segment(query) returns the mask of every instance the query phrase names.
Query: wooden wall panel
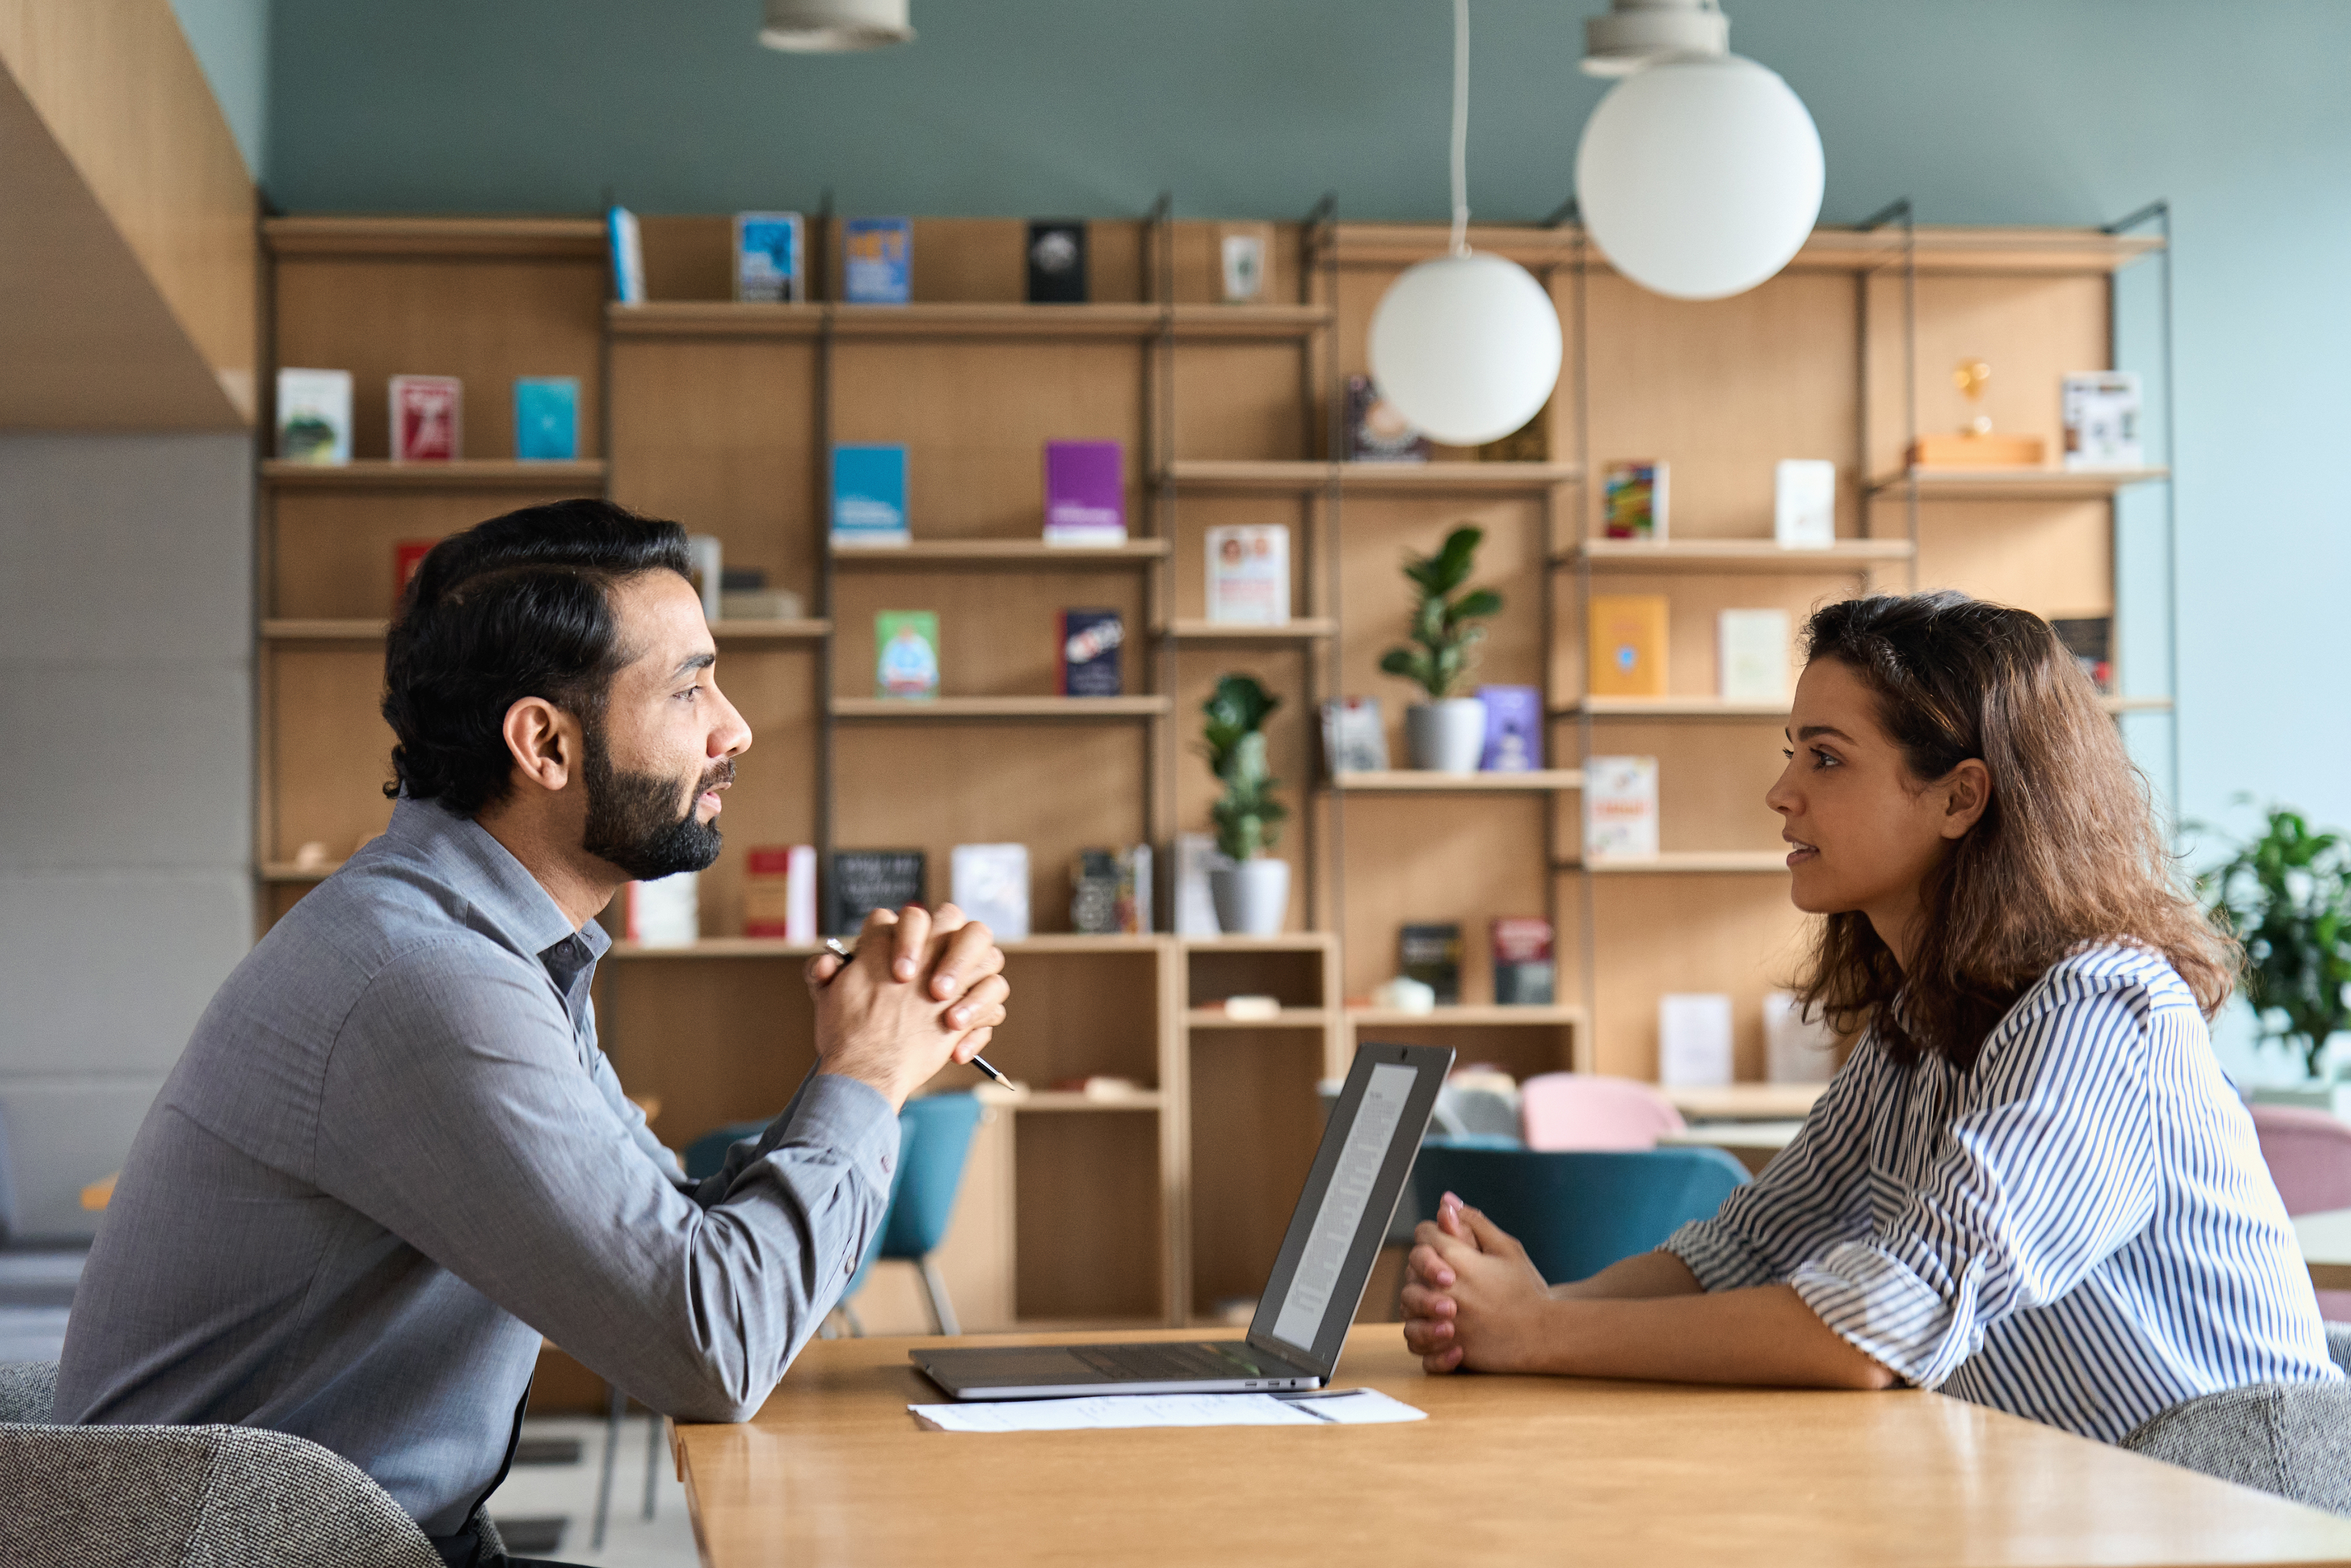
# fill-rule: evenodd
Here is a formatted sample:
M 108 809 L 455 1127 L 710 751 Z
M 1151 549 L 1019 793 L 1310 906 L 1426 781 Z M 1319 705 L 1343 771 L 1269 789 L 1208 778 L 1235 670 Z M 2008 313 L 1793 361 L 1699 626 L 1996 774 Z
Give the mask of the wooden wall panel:
M 1176 352 L 1173 380 L 1175 456 L 1178 459 L 1296 460 L 1312 456 L 1320 446 L 1318 419 L 1322 400 L 1314 394 L 1320 362 L 1308 340 L 1290 342 L 1180 342 Z
M 1790 980 L 1802 956 L 1806 918 L 1790 904 L 1785 875 L 1750 875 L 1610 874 L 1594 877 L 1596 997 L 1595 1066 L 1602 1072 L 1653 1081 L 1656 1078 L 1657 998 L 1667 992 L 1729 993 L 1733 1000 L 1737 1079 L 1763 1077 L 1762 997 Z
M 1051 1320 L 1156 1320 L 1163 1312 L 1157 1116 L 1147 1111 L 1014 1113 L 1016 1186 L 1018 1211 L 1032 1218 L 1017 1230 L 1016 1301 L 1019 1318 Z
M 1955 384 L 1953 371 L 1962 360 L 1982 359 L 1993 371 L 1980 406 L 2000 434 L 2041 436 L 2046 444 L 2048 466 L 2059 466 L 2062 454 L 2061 379 L 2066 373 L 2105 369 L 2111 364 L 2107 279 L 2103 274 L 1921 277 L 1917 284 L 1917 403 L 1918 429 L 1926 433 L 1955 433 L 1966 427 L 1975 411 Z M 1903 466 L 1906 435 L 1901 398 L 1902 298 L 1899 275 L 1880 275 L 1872 281 L 1872 473 L 1891 474 Z
M 1458 922 L 1462 929 L 1461 1000 L 1475 1005 L 1493 1001 L 1489 926 L 1494 918 L 1546 915 L 1542 801 L 1536 796 L 1380 796 L 1357 794 L 1344 800 L 1345 995 L 1359 999 L 1398 971 L 1397 931 L 1404 923 Z
M 463 455 L 474 459 L 514 458 L 513 381 L 524 376 L 570 376 L 580 378 L 580 453 L 584 458 L 601 455 L 600 321 L 608 282 L 601 256 L 355 256 L 311 253 L 279 257 L 276 277 L 277 349 L 279 365 L 350 370 L 353 376 L 353 456 L 364 460 L 389 456 L 388 382 L 396 374 L 452 375 L 464 379 Z
M 651 1128 L 666 1145 L 681 1150 L 704 1133 L 729 1123 L 771 1118 L 781 1112 L 815 1058 L 812 1008 L 799 977 L 803 962 L 799 958 L 666 956 L 655 958 L 606 958 L 598 970 L 598 1016 L 601 1042 L 625 1088 L 633 1095 L 659 1097 L 661 1104 Z
M 1271 1270 L 1297 1197 L 1302 1189 L 1322 1134 L 1322 1118 L 1315 1086 L 1322 1071 L 1322 1040 L 1312 1030 L 1209 1030 L 1195 1032 L 1191 1044 L 1191 1312 L 1210 1317 L 1219 1302 L 1257 1298 Z
M 1150 675 L 1144 572 L 1131 569 L 1021 572 L 848 569 L 835 573 L 835 691 L 843 697 L 876 696 L 876 613 L 886 611 L 933 611 L 939 616 L 941 695 L 1058 695 L 1056 659 L 1059 613 L 1069 609 L 1108 609 L 1121 612 L 1128 638 L 1120 650 L 1126 693 L 1145 692 Z M 1050 732 L 1038 744 L 1054 746 Z
M 1269 237 L 1263 288 L 1258 303 L 1291 304 L 1301 299 L 1301 244 L 1304 225 L 1295 223 L 1252 223 L 1234 224 L 1186 220 L 1173 224 L 1170 238 L 1174 268 L 1174 297 L 1177 303 L 1221 303 L 1221 240 L 1226 232 L 1264 233 Z
M 392 808 L 381 788 L 391 777 L 392 734 L 377 709 L 382 687 L 382 655 L 378 648 L 282 649 L 264 665 L 272 687 L 266 695 L 277 719 L 265 762 L 274 781 L 274 825 L 266 823 L 261 859 L 290 862 L 303 842 L 324 842 L 332 860 L 340 860 L 387 826 Z
M 1214 527 L 1277 525 L 1290 528 L 1291 614 L 1301 617 L 1312 612 L 1317 578 L 1325 570 L 1311 548 L 1316 538 L 1315 515 L 1322 504 L 1319 495 L 1303 497 L 1294 494 L 1232 494 L 1179 488 L 1172 510 L 1173 554 L 1170 564 L 1174 617 L 1189 621 L 1207 617 L 1207 534 Z M 1221 656 L 1221 650 L 1202 656 Z
M 1463 1027 L 1386 1023 L 1357 1027 L 1356 1037 L 1363 1043 L 1398 1044 L 1448 1047 L 1456 1051 L 1456 1067 L 1485 1066 L 1503 1071 L 1520 1082 L 1537 1074 L 1573 1070 L 1573 1030 L 1569 1027 L 1523 1024 Z
M 1782 770 L 1783 720 L 1752 718 L 1656 721 L 1611 718 L 1593 722 L 1594 754 L 1651 756 L 1658 758 L 1661 849 L 1666 852 L 1781 851 L 1780 820 L 1762 801 Z M 1581 836 L 1572 817 L 1564 843 L 1572 850 Z
M 391 615 L 397 597 L 396 546 L 404 540 L 435 540 L 516 509 L 594 492 L 593 483 L 584 486 L 551 483 L 545 488 L 442 488 L 274 487 L 266 501 L 272 533 L 267 613 L 276 617 L 376 619 Z
M 736 783 L 726 793 L 719 823 L 725 844 L 717 862 L 702 873 L 698 884 L 702 934 L 708 937 L 742 934 L 742 877 L 749 852 L 756 848 L 814 843 L 817 838 L 816 775 L 819 738 L 819 659 L 813 648 L 737 646 L 725 649 L 713 674 L 754 735 L 753 747 L 738 759 Z
M 2044 616 L 2111 615 L 2114 612 L 2113 535 L 2110 503 L 2103 501 L 2047 502 L 1921 503 L 1918 583 L 1922 590 L 1958 587 L 1977 597 L 2022 607 Z

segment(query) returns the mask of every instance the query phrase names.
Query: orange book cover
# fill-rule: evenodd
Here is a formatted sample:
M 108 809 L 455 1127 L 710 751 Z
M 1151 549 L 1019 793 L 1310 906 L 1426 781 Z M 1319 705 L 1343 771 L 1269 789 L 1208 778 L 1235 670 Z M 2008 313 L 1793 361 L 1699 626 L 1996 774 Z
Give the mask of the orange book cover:
M 1662 595 L 1595 595 L 1591 599 L 1588 691 L 1593 696 L 1662 697 L 1668 692 L 1667 656 L 1668 599 Z

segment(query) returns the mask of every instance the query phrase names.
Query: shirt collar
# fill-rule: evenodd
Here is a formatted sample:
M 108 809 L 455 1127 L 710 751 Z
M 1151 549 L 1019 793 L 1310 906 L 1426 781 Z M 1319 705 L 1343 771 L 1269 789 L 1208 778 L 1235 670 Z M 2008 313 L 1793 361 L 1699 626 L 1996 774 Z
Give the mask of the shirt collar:
M 402 798 L 396 801 L 386 836 L 410 847 L 428 860 L 467 901 L 467 923 L 547 966 L 560 989 L 568 989 L 571 976 L 603 955 L 610 946 L 609 936 L 596 921 L 577 931 L 549 893 L 519 861 L 478 823 L 452 812 L 434 801 Z

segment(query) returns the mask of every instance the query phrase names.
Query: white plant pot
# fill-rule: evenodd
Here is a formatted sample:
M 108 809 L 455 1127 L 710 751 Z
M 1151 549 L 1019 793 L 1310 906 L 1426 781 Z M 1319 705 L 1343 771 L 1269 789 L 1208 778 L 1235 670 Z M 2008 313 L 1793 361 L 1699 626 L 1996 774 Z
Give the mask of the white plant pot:
M 1290 867 L 1287 862 L 1268 857 L 1249 860 L 1228 868 L 1212 869 L 1208 873 L 1211 895 L 1220 931 L 1228 936 L 1272 936 L 1283 930 L 1289 896 Z
M 1454 698 L 1408 706 L 1405 713 L 1407 745 L 1412 766 L 1418 769 L 1459 773 L 1477 771 L 1483 752 L 1486 725 L 1486 706 L 1479 698 Z

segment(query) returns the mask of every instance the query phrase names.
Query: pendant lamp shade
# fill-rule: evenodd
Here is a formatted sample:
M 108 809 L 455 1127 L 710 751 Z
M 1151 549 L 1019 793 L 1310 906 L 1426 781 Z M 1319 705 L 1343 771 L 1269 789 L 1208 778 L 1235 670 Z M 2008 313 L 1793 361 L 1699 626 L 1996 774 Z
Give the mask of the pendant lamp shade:
M 1823 193 L 1824 162 L 1818 131 L 1800 99 L 1775 72 L 1740 56 L 1667 59 L 1627 76 L 1604 97 L 1585 126 L 1577 154 L 1576 186 L 1581 214 L 1593 241 L 1619 272 L 1654 292 L 1678 298 L 1712 299 L 1740 293 L 1776 275 L 1801 247 L 1817 219 Z
M 908 0 L 765 0 L 764 23 L 758 41 L 769 47 L 790 52 L 839 52 L 872 49 L 914 40 L 915 34 L 908 22 Z
M 1441 444 L 1472 446 L 1520 430 L 1540 409 L 1556 384 L 1562 361 L 1562 334 L 1555 308 L 1543 288 L 1522 267 L 1488 253 L 1464 252 L 1414 265 L 1400 275 L 1377 305 L 1369 328 L 1369 365 L 1380 392 L 1410 423 Z

